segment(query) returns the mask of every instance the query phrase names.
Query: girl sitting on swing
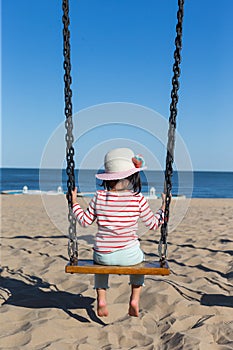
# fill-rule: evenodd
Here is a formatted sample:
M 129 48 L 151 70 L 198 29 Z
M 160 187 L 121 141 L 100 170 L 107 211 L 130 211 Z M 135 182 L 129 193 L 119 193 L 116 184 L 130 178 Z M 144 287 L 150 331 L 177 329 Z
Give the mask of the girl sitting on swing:
M 134 156 L 133 150 L 126 148 L 118 148 L 110 151 L 106 154 L 104 162 L 105 172 L 100 174 L 96 174 L 97 179 L 103 180 L 104 190 L 97 190 L 86 211 L 81 208 L 77 201 L 77 188 L 72 193 L 72 204 L 73 212 L 79 223 L 82 227 L 86 227 L 97 220 L 98 230 L 96 234 L 93 250 L 93 259 L 97 264 L 108 265 L 129 266 L 138 264 L 144 261 L 144 254 L 140 247 L 139 238 L 137 234 L 139 217 L 150 230 L 156 230 L 163 223 L 165 206 L 165 196 L 162 192 L 162 205 L 158 211 L 154 214 L 151 210 L 148 203 L 145 198 L 141 193 L 141 186 L 140 171 L 145 169 L 144 164 L 144 159 L 140 156 Z M 95 274 L 95 287 L 97 294 L 97 312 L 99 317 L 108 316 L 108 311 L 106 299 L 106 291 L 109 287 L 108 284 L 109 274 Z M 138 317 L 139 315 L 139 304 L 141 288 L 144 284 L 144 275 L 130 275 L 131 294 L 129 302 L 128 315 Z

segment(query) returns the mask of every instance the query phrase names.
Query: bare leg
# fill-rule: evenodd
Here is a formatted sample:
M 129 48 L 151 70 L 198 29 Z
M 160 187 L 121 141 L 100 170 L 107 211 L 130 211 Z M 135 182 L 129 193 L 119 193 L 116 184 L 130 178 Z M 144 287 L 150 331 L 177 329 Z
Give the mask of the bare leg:
M 108 312 L 106 298 L 106 289 L 104 289 L 98 288 L 97 290 L 96 288 L 97 296 L 97 312 L 98 316 L 102 317 L 107 316 L 108 316 Z
M 132 285 L 132 289 L 130 299 L 129 305 L 129 309 L 128 314 L 131 316 L 138 317 L 139 315 L 139 306 L 140 294 L 142 286 L 140 285 Z

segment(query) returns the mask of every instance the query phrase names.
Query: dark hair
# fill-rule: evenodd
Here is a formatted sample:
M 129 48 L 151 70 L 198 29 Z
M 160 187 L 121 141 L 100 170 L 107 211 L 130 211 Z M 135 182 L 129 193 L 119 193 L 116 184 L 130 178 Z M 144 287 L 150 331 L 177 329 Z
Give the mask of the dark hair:
M 137 194 L 141 192 L 141 186 L 142 188 L 140 174 L 138 171 L 137 173 L 135 173 L 126 178 L 130 183 L 130 184 L 128 187 L 129 190 L 132 190 Z M 103 180 L 102 185 L 108 191 L 112 189 L 120 180 Z

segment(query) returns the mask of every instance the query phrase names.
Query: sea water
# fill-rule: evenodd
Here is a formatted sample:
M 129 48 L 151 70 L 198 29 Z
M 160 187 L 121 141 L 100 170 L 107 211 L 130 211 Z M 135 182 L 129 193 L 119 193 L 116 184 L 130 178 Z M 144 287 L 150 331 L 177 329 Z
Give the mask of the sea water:
M 188 172 L 178 172 L 174 171 L 172 178 L 172 191 L 173 195 L 183 195 L 194 198 L 233 198 L 233 172 L 204 172 L 200 171 Z M 62 187 L 63 191 L 65 192 L 67 188 L 67 177 L 65 169 L 31 169 L 9 168 L 1 168 L 1 182 L 0 191 L 13 191 L 22 190 L 25 185 L 30 190 L 56 191 L 58 187 Z M 95 178 L 96 170 L 92 169 L 82 169 L 84 170 L 75 171 L 76 185 L 78 186 L 80 192 L 90 192 L 92 193 L 101 188 L 101 181 Z M 154 187 L 157 195 L 163 191 L 164 181 L 164 173 L 160 171 L 146 171 L 141 173 L 142 185 L 142 191 L 144 194 L 148 194 L 151 188 Z

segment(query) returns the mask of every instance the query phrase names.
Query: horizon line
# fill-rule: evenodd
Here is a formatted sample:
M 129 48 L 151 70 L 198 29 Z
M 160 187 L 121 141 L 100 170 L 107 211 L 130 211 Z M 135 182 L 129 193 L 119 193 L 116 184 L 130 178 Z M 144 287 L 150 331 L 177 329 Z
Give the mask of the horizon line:
M 233 170 L 229 170 L 215 169 L 216 170 L 210 169 L 198 169 L 188 170 L 182 169 L 176 170 L 178 169 L 173 169 L 174 172 L 215 172 L 227 172 L 232 173 L 233 171 Z M 0 169 L 25 169 L 32 170 L 30 169 L 47 170 L 66 170 L 66 168 L 57 168 L 53 167 L 49 168 L 31 167 L 21 167 L 17 166 L 15 167 L 5 166 L 1 166 Z M 101 170 L 103 169 L 91 168 L 75 168 L 76 171 L 81 170 L 91 170 L 96 171 Z M 147 169 L 147 170 L 143 172 L 152 171 L 164 172 L 166 170 L 158 169 Z

